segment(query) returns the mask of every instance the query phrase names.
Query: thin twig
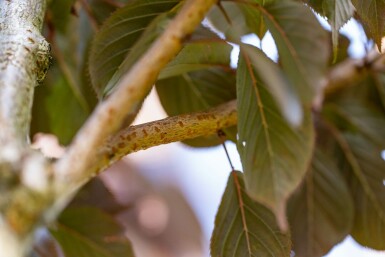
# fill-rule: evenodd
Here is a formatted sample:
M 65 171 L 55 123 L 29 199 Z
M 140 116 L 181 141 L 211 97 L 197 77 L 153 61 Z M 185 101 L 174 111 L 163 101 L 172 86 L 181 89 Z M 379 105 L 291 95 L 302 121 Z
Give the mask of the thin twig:
M 110 140 L 107 145 L 102 151 L 91 169 L 91 173 L 96 173 L 106 168 L 126 155 L 130 153 L 156 146 L 173 142 L 182 141 L 188 139 L 215 134 L 220 130 L 237 124 L 236 100 L 234 100 L 203 112 L 176 116 L 135 126 L 131 126 L 120 132 Z

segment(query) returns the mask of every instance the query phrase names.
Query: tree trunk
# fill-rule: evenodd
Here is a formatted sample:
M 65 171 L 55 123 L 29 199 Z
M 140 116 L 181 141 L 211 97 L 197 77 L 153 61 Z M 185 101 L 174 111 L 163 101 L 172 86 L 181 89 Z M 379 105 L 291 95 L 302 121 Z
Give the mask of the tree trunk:
M 0 216 L 0 257 L 23 257 L 29 247 L 31 239 L 30 229 L 21 229 L 23 221 L 18 219 L 20 213 L 11 212 L 9 208 L 17 203 L 28 204 L 29 197 L 21 196 L 26 190 L 21 190 L 22 170 L 29 166 L 27 157 L 32 153 L 28 145 L 29 126 L 31 118 L 31 111 L 34 89 L 44 77 L 49 65 L 49 45 L 41 35 L 46 5 L 46 0 L 0 0 L 0 7 Z

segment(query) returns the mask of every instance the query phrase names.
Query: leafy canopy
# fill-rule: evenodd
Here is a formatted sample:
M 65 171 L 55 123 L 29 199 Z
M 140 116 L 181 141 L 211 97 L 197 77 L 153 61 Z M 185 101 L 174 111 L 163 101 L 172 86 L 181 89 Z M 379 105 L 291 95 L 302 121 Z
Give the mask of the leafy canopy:
M 211 241 L 211 256 L 260 256 L 289 257 L 294 251 L 296 256 L 322 256 L 350 234 L 361 245 L 385 251 L 385 162 L 380 156 L 385 147 L 385 75 L 382 70 L 372 70 L 362 75 L 361 79 L 324 94 L 324 88 L 331 70 L 348 58 L 346 38 L 340 36 L 339 29 L 353 17 L 361 24 L 366 35 L 381 50 L 381 40 L 385 35 L 385 0 L 235 0 L 218 2 L 202 24 L 185 42 L 182 50 L 159 75 L 156 88 L 165 111 L 171 116 L 204 110 L 236 98 L 238 110 L 238 126 L 225 130 L 226 138 L 236 142 L 244 172 L 232 171 L 218 211 Z M 36 91 L 31 134 L 40 131 L 52 133 L 58 136 L 62 144 L 67 144 L 97 104 L 114 91 L 119 80 L 163 32 L 185 1 L 173 0 L 80 0 L 51 1 L 47 17 L 47 33 L 53 47 L 53 66 L 43 84 Z M 120 237 L 123 229 L 113 218 L 117 211 L 103 208 L 95 200 L 91 203 L 69 207 L 50 231 L 61 247 L 66 257 L 85 256 L 134 256 L 127 239 L 111 242 L 102 241 L 109 236 Z M 269 59 L 260 48 L 242 43 L 242 36 L 251 33 L 262 39 L 269 32 L 272 36 L 278 50 L 278 62 Z M 204 147 L 222 144 L 222 139 L 214 136 L 189 140 L 184 143 L 196 147 Z M 240 47 L 237 66 L 232 68 L 229 61 L 234 44 Z M 331 27 L 331 32 L 326 31 L 320 24 L 316 14 L 327 20 Z M 140 107 L 128 115 L 128 124 L 133 120 Z M 89 225 L 97 223 L 97 228 Z

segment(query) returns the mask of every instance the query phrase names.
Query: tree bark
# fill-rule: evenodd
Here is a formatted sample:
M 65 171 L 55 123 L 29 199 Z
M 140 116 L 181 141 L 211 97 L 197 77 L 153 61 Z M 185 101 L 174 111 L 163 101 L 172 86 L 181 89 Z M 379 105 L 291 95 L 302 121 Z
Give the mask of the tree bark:
M 49 65 L 49 45 L 41 34 L 46 4 L 44 0 L 22 0 L 16 1 L 5 0 L 0 2 L 0 128 L 1 132 L 0 137 L 0 146 L 17 144 L 18 147 L 24 147 L 28 140 L 29 126 L 31 118 L 31 111 L 34 88 L 44 77 Z
M 19 208 L 9 208 L 12 206 L 34 204 L 29 202 L 35 194 L 35 190 L 23 185 L 23 170 L 30 172 L 31 165 L 35 165 L 37 160 L 42 160 L 42 157 L 30 152 L 28 145 L 29 126 L 31 118 L 31 111 L 34 89 L 44 77 L 49 65 L 49 45 L 41 34 L 46 5 L 45 0 L 0 0 L 0 7 L 0 213 L 0 257 L 21 257 L 27 252 L 30 245 L 31 237 L 29 233 L 31 227 L 21 228 L 25 220 L 19 220 L 20 214 L 22 213 L 31 218 L 28 212 L 16 212 Z M 37 171 L 33 168 L 32 172 Z M 30 154 L 33 158 L 29 158 Z M 30 161 L 36 157 L 31 163 Z
M 237 120 L 236 99 L 208 110 L 201 112 L 170 117 L 160 120 L 134 126 L 130 126 L 122 130 L 110 139 L 105 147 L 101 148 L 98 158 L 95 158 L 96 161 L 89 170 L 94 174 L 97 174 L 125 156 L 131 153 L 164 144 L 181 141 L 194 138 L 201 136 L 206 136 L 215 134 L 220 130 L 232 126 L 236 126 Z

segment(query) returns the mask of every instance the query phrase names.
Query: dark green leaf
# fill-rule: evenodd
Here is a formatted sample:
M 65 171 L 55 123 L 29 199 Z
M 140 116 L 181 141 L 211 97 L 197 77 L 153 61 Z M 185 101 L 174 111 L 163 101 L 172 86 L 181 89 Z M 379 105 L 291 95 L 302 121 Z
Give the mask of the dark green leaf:
M 71 17 L 67 24 L 67 28 L 64 32 L 55 33 L 53 37 L 48 37 L 52 42 L 52 67 L 48 72 L 46 80 L 36 90 L 34 97 L 33 114 L 31 128 L 32 135 L 38 132 L 54 133 L 58 137 L 61 144 L 68 144 L 76 132 L 91 112 L 97 102 L 96 96 L 91 87 L 89 81 L 85 68 L 87 62 L 88 46 L 93 33 L 87 18 L 84 12 L 79 12 L 79 18 Z
M 323 5 L 324 13 L 327 18 L 330 25 L 332 29 L 332 39 L 334 52 L 337 53 L 338 45 L 338 32 L 341 27 L 353 16 L 355 9 L 350 0 L 324 0 Z
M 350 188 L 353 195 L 355 206 L 355 216 L 352 235 L 356 241 L 365 246 L 380 250 L 385 250 L 385 220 L 385 188 L 384 184 L 385 178 L 385 162 L 381 157 L 381 152 L 385 147 L 384 145 L 381 149 L 359 135 L 345 134 L 344 137 L 347 143 L 344 150 L 349 164 L 352 168 L 349 174 L 350 182 Z
M 335 124 L 339 124 L 340 127 L 351 131 L 352 132 L 358 131 L 364 135 L 374 143 L 381 147 L 381 146 L 385 146 L 385 118 L 384 114 L 369 106 L 354 99 L 349 100 L 341 101 L 341 102 L 332 104 L 332 103 L 325 105 L 324 112 L 328 114 L 333 120 Z
M 130 51 L 135 44 L 153 20 L 160 15 L 166 13 L 178 4 L 178 0 L 165 1 L 163 0 L 139 0 L 131 2 L 113 14 L 104 24 L 100 31 L 96 36 L 91 49 L 89 67 L 92 83 L 99 97 L 103 97 L 107 85 L 115 73 L 115 78 L 108 87 L 110 91 L 122 74 L 124 74 L 143 52 L 148 48 L 152 41 L 160 34 L 161 30 L 167 21 L 167 17 L 159 24 L 154 24 L 147 32 L 147 37 L 143 38 L 141 43 L 136 45 L 135 51 Z M 122 65 L 124 60 L 128 61 Z
M 240 37 L 247 34 L 253 33 L 257 35 L 261 40 L 267 31 L 266 25 L 261 12 L 256 8 L 251 8 L 251 5 L 265 5 L 274 1 L 275 0 L 253 0 L 247 3 L 240 2 L 240 3 L 225 2 L 221 2 L 220 5 L 213 7 L 209 15 L 209 19 L 213 26 L 224 34 L 226 38 L 237 43 L 241 42 L 240 41 Z
M 223 103 L 236 98 L 235 85 L 235 75 L 233 71 L 228 71 L 222 68 L 211 68 L 209 69 L 201 70 L 183 74 L 179 76 L 161 80 L 156 83 L 156 88 L 163 107 L 169 116 L 173 116 L 188 113 L 205 110 L 209 108 Z M 216 136 L 210 136 L 186 141 L 189 145 L 196 146 L 211 146 L 220 144 L 221 140 Z M 235 140 L 236 131 L 233 129 L 226 129 L 226 133 L 229 139 Z
M 158 78 L 160 80 L 174 76 L 178 76 L 191 71 L 209 68 L 215 66 L 229 67 L 230 63 L 230 57 L 232 46 L 225 41 L 221 39 L 215 34 L 206 28 L 200 27 L 193 35 L 194 39 L 187 43 L 181 51 L 161 72 Z
M 220 5 L 214 6 L 211 10 L 208 16 L 210 23 L 218 30 L 223 33 L 228 40 L 238 43 L 240 42 L 240 37 L 244 35 L 252 33 L 252 31 L 249 27 L 247 23 L 246 18 L 243 14 L 240 6 L 235 3 L 231 2 L 221 2 Z
M 338 34 L 337 42 L 338 43 L 333 46 L 334 43 L 330 39 L 330 48 L 334 47 L 333 51 L 333 55 L 330 55 L 329 62 L 329 66 L 332 66 L 346 60 L 346 58 L 349 58 L 348 48 L 350 47 L 350 43 L 351 43 L 350 39 L 345 35 L 341 34 Z M 331 32 L 329 34 L 331 39 L 334 36 Z
M 117 8 L 123 6 L 128 2 L 133 1 L 131 0 L 113 0 L 109 1 L 103 0 L 87 0 L 90 10 L 92 17 L 97 23 L 97 25 L 101 25 Z
M 303 4 L 288 0 L 275 1 L 271 4 L 267 4 L 265 7 L 255 6 L 260 10 L 264 16 L 266 25 L 273 37 L 278 48 L 279 58 L 283 68 L 291 82 L 295 87 L 297 92 L 305 103 L 310 103 L 314 97 L 321 89 L 322 85 L 321 81 L 325 73 L 328 61 L 329 51 L 328 37 L 326 32 L 322 27 L 310 9 Z
M 267 30 L 262 14 L 254 8 L 249 8 L 248 6 L 244 5 L 240 5 L 240 8 L 245 17 L 245 21 L 249 29 L 254 33 L 262 40 L 267 31 Z
M 381 109 L 385 112 L 385 74 L 381 73 L 380 74 L 376 74 L 374 77 L 376 90 L 378 95 L 380 99 L 380 101 L 382 108 L 378 108 Z
M 235 98 L 235 77 L 232 71 L 226 73 L 225 69 L 229 69 L 230 62 L 231 46 L 212 32 L 204 27 L 200 27 L 194 33 L 191 40 L 185 46 L 172 62 L 160 73 L 159 80 L 156 84 L 158 93 L 163 106 L 170 116 L 204 110 Z M 198 147 L 204 147 L 218 145 L 222 141 L 215 135 L 186 140 L 183 142 L 191 146 Z M 235 140 L 235 128 L 225 130 L 227 138 L 231 140 Z
M 69 87 L 68 82 L 58 70 L 54 71 L 52 69 L 47 76 L 44 84 L 36 88 L 35 92 L 33 113 L 32 117 L 31 132 L 32 135 L 38 132 L 52 133 L 58 137 L 61 144 L 68 144 L 76 132 L 81 126 L 88 115 L 88 111 L 83 108 Z
M 274 215 L 264 206 L 253 201 L 247 194 L 244 187 L 243 175 L 239 172 L 231 172 L 228 183 L 215 219 L 215 226 L 211 241 L 211 256 L 230 257 L 234 256 L 241 257 L 261 256 L 282 257 L 289 257 L 291 248 L 290 236 L 281 232 L 276 224 Z
M 362 245 L 377 249 L 385 250 L 385 244 L 383 240 L 385 236 L 385 188 L 384 184 L 385 174 L 385 162 L 381 157 L 381 153 L 385 148 L 385 142 L 383 139 L 383 131 L 384 113 L 380 106 L 382 102 L 372 97 L 372 90 L 375 89 L 371 81 L 370 76 L 362 83 L 354 87 L 347 88 L 339 95 L 337 99 L 330 99 L 323 114 L 324 118 L 328 120 L 327 126 L 337 143 L 341 153 L 337 155 L 340 168 L 349 182 L 350 189 L 354 199 L 355 207 L 355 216 L 352 235 Z
M 71 14 L 71 8 L 75 1 L 76 0 L 52 0 L 50 4 L 48 8 L 48 9 L 51 13 L 50 17 L 51 15 L 52 22 L 56 29 L 63 32 L 65 31 L 67 27 L 67 23 L 69 22 L 69 18 Z
M 317 13 L 322 16 L 327 16 L 324 13 L 323 4 L 324 0 L 302 0 L 302 2 L 306 3 L 308 5 Z
M 264 85 L 261 84 L 250 63 L 241 56 L 238 66 L 237 79 L 238 111 L 239 115 L 238 128 L 238 150 L 240 154 L 245 177 L 246 188 L 251 197 L 259 202 L 264 204 L 274 211 L 280 223 L 280 226 L 284 228 L 286 224 L 285 212 L 286 202 L 295 189 L 299 185 L 305 174 L 312 155 L 314 140 L 314 135 L 312 121 L 309 110 L 305 109 L 303 124 L 295 129 L 289 125 L 280 113 L 274 100 Z
M 359 16 L 363 23 L 365 30 L 369 37 L 373 38 L 380 50 L 381 48 L 381 40 L 385 33 L 385 15 L 384 17 L 385 9 L 385 0 L 352 0 L 353 5 L 354 5 Z
M 294 247 L 295 257 L 320 257 L 324 255 L 336 244 L 344 239 L 350 232 L 353 220 L 353 201 L 344 178 L 342 177 L 332 159 L 320 151 L 316 151 L 312 161 L 312 164 L 299 191 L 297 191 L 289 201 L 288 212 Z
M 94 207 L 104 211 L 105 212 L 110 214 L 114 214 L 124 209 L 124 207 L 118 203 L 114 196 L 107 187 L 102 180 L 98 176 L 86 184 L 82 188 L 71 202 L 69 206 L 70 208 L 77 207 Z
M 52 228 L 50 231 L 55 238 L 59 243 L 66 257 L 97 257 L 134 256 L 130 244 L 127 239 L 123 234 L 124 230 L 114 219 L 96 208 L 69 208 L 64 211 L 59 218 L 55 228 Z

